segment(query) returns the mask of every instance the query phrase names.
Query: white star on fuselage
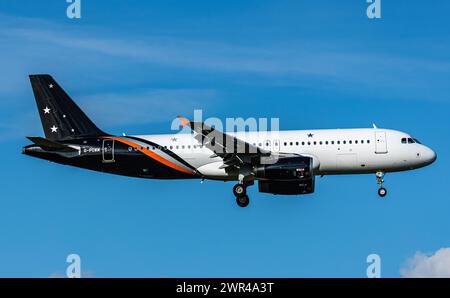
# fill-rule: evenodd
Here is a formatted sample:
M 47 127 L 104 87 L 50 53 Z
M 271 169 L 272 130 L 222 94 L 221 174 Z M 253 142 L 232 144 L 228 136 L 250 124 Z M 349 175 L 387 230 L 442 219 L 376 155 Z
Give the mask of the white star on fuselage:
M 53 88 L 53 84 L 50 84 L 49 87 L 51 90 Z
M 52 133 L 56 133 L 58 128 L 54 125 L 50 128 Z
M 43 110 L 45 114 L 49 114 L 51 109 L 46 106 L 44 110 L 43 108 Z

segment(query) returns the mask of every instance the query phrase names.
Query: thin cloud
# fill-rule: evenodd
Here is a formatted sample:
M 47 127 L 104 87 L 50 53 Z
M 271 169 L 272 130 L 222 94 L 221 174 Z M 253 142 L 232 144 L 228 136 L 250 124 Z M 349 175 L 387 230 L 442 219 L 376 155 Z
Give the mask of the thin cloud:
M 40 23 L 33 19 L 28 26 L 26 21 L 18 26 L 15 21 L 13 26 L 0 32 L 3 37 L 29 43 L 53 50 L 57 49 L 74 52 L 83 51 L 113 57 L 118 57 L 139 63 L 145 63 L 170 67 L 187 68 L 195 70 L 242 74 L 257 74 L 261 76 L 274 76 L 282 79 L 286 82 L 302 82 L 310 80 L 323 80 L 328 87 L 354 89 L 368 92 L 387 93 L 396 95 L 405 93 L 409 96 L 429 95 L 430 90 L 445 90 L 449 89 L 444 79 L 450 72 L 450 60 L 438 60 L 425 57 L 407 57 L 390 53 L 374 52 L 370 50 L 354 49 L 348 43 L 336 41 L 326 44 L 316 41 L 305 43 L 300 41 L 280 42 L 276 44 L 260 44 L 256 46 L 245 46 L 222 42 L 191 40 L 169 36 L 132 36 L 128 35 L 112 36 L 93 27 L 83 30 L 50 25 L 45 22 Z
M 450 278 L 450 248 L 442 248 L 437 251 L 431 254 L 425 254 L 421 252 L 417 252 L 411 259 L 407 260 L 406 265 L 402 268 L 400 272 L 402 277 L 411 278 Z
M 110 112 L 116 114 L 117 124 L 127 124 L 134 118 L 139 124 L 159 121 L 173 116 L 165 104 L 149 100 L 156 94 L 150 94 L 147 101 L 147 94 L 138 94 L 127 85 L 141 86 L 148 83 L 158 65 L 161 71 L 177 69 L 201 78 L 215 77 L 225 73 L 226 79 L 242 84 L 306 87 L 324 91 L 330 94 L 337 92 L 353 95 L 362 99 L 384 98 L 410 100 L 447 101 L 450 88 L 446 79 L 450 73 L 450 64 L 449 60 L 398 55 L 387 52 L 375 52 L 359 47 L 353 48 L 349 42 L 331 41 L 326 43 L 310 40 L 304 44 L 301 40 L 272 43 L 259 42 L 257 46 L 251 44 L 245 45 L 207 40 L 188 40 L 176 36 L 144 35 L 121 34 L 94 27 L 76 27 L 35 19 L 0 16 L 0 50 L 3 54 L 0 59 L 4 71 L 0 75 L 0 95 L 4 98 L 31 96 L 26 76 L 31 72 L 51 71 L 61 77 L 72 77 L 80 83 L 78 74 L 89 71 L 89 80 L 82 81 L 89 91 L 94 93 L 99 83 L 111 83 L 120 80 L 123 89 L 132 90 L 128 93 L 106 94 L 102 97 L 86 96 L 87 108 L 97 113 L 103 125 L 110 126 L 111 118 L 106 113 L 104 107 L 114 109 L 116 105 L 107 103 L 106 99 L 117 102 L 118 109 L 127 109 L 129 116 L 117 110 Z M 168 103 L 184 113 L 198 107 L 203 107 L 213 96 L 197 90 L 197 95 L 188 92 L 184 98 L 168 99 Z M 139 71 L 139 75 L 124 77 L 123 72 L 128 68 Z M 0 106 L 5 107 L 11 104 L 2 99 Z M 140 111 L 130 112 L 134 105 Z M 144 103 L 152 106 L 145 108 Z M 151 114 L 144 115 L 149 109 Z M 158 101 L 165 102 L 159 97 Z
M 112 126 L 122 126 L 126 124 L 141 124 L 163 122 L 169 123 L 178 115 L 191 115 L 194 109 L 203 109 L 212 105 L 212 103 L 218 100 L 218 95 L 217 91 L 210 89 L 153 89 L 139 92 L 94 94 L 80 97 L 80 102 L 89 114 L 95 115 L 94 121 L 101 126 L 111 127 Z

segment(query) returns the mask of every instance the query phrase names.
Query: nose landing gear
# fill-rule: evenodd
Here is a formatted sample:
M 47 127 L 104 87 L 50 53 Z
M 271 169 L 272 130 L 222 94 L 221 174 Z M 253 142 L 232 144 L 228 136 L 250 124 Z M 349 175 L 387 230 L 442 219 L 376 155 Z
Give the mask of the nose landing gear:
M 383 187 L 384 179 L 385 172 L 377 172 L 376 175 L 377 183 L 379 187 L 378 191 L 378 195 L 383 198 L 387 195 L 387 189 Z

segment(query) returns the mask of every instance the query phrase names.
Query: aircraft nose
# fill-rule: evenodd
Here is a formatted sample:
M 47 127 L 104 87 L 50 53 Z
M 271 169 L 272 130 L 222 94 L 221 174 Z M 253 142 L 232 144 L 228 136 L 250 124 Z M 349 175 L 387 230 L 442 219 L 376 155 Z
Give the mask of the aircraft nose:
M 436 160 L 437 156 L 435 152 L 430 148 L 426 147 L 422 155 L 423 158 L 427 165 L 430 164 L 431 164 Z

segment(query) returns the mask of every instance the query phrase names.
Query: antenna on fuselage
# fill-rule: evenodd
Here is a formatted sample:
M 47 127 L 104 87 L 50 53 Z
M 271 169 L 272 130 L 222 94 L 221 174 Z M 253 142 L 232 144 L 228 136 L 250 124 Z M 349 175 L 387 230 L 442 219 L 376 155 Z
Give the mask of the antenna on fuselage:
M 375 123 L 372 124 L 374 129 L 377 129 L 377 127 Z

